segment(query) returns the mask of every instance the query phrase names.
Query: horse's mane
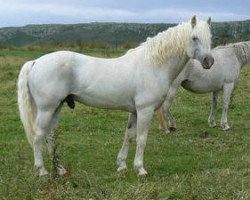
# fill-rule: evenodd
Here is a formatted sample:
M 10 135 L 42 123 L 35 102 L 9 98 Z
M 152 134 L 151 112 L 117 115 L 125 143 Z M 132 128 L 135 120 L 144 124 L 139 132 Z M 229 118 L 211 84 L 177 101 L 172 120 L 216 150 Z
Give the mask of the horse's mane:
M 236 43 L 234 46 L 235 52 L 238 56 L 238 58 L 240 57 L 242 63 L 246 63 L 245 64 L 250 62 L 250 41 L 246 41 L 248 42 L 244 42 Z
M 226 45 L 222 46 L 219 46 L 214 49 L 222 49 L 233 48 L 236 55 L 240 62 L 244 63 L 249 62 L 250 62 L 250 41 L 243 41 L 245 42 L 230 43 Z
M 131 53 L 142 48 L 145 50 L 145 55 L 156 65 L 160 65 L 164 63 L 165 63 L 165 61 L 174 56 L 182 57 L 183 55 L 187 50 L 189 40 L 192 29 L 191 23 L 190 21 L 188 22 L 182 23 L 174 27 L 169 28 L 165 31 L 158 33 L 156 36 L 147 38 L 146 42 L 141 43 L 140 46 L 134 49 L 129 50 L 127 53 Z M 208 24 L 207 26 L 198 27 L 197 31 L 204 43 L 210 46 L 210 37 L 211 37 Z M 205 24 L 206 22 L 201 21 L 197 19 L 197 25 L 195 26 L 200 26 Z

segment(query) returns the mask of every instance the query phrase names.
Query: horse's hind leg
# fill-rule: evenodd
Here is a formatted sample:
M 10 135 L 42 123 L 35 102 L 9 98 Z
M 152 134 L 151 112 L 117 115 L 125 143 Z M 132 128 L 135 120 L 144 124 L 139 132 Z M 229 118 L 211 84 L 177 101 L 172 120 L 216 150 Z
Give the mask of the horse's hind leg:
M 117 163 L 119 167 L 118 167 L 117 171 L 122 171 L 126 169 L 127 167 L 126 163 L 126 159 L 128 154 L 129 146 L 133 137 L 134 137 L 136 133 L 137 119 L 137 115 L 133 113 L 130 113 L 129 116 L 127 127 L 127 129 L 125 133 L 125 136 L 124 141 L 117 158 Z
M 37 116 L 35 120 L 35 132 L 33 145 L 35 166 L 38 171 L 40 176 L 48 174 L 47 170 L 45 169 L 42 154 L 42 143 L 44 138 L 46 134 L 50 132 L 50 126 L 53 113 L 54 112 L 48 111 L 42 111 L 38 110 L 37 112 Z
M 60 104 L 53 115 L 51 122 L 51 130 L 46 136 L 47 145 L 49 154 L 54 166 L 56 170 L 59 175 L 62 175 L 66 173 L 66 171 L 60 161 L 58 156 L 56 152 L 56 146 L 57 148 L 55 141 L 56 143 L 56 137 L 55 132 L 54 132 L 58 122 L 59 116 L 61 109 L 61 108 L 63 104 Z

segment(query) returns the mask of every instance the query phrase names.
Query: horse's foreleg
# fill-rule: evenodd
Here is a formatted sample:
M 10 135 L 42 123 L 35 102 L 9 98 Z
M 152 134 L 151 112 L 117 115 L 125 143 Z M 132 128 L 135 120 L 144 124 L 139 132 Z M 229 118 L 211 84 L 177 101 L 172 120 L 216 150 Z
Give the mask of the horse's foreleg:
M 218 95 L 218 91 L 214 91 L 212 94 L 211 110 L 210 113 L 208 120 L 208 123 L 210 127 L 216 127 L 216 122 L 215 118 L 216 114 L 217 103 Z
M 165 100 L 162 106 L 163 110 L 164 117 L 165 121 L 164 124 L 164 128 L 166 133 L 170 133 L 170 129 L 172 131 L 176 130 L 176 121 L 174 117 L 171 113 L 169 109 L 171 104 L 173 100 L 176 95 L 176 94 L 182 83 L 186 78 L 187 80 L 187 72 L 188 68 L 185 67 L 182 71 L 177 77 L 171 85 L 168 92 Z M 166 120 L 169 119 L 169 130 L 166 125 Z
M 137 144 L 135 157 L 134 162 L 134 167 L 136 171 L 137 171 L 139 175 L 146 175 L 147 173 L 145 169 L 144 170 L 143 161 L 144 149 L 146 144 L 148 132 L 149 127 L 154 113 L 154 108 L 150 107 L 149 108 L 145 108 L 140 110 L 137 110 L 137 133 L 136 142 Z
M 227 119 L 228 108 L 230 101 L 230 97 L 234 88 L 234 83 L 230 83 L 228 84 L 224 84 L 223 89 L 223 109 L 221 121 L 221 125 L 224 131 L 229 130 L 230 128 L 228 124 Z
M 34 156 L 35 166 L 38 171 L 39 175 L 44 175 L 48 174 L 47 170 L 45 169 L 42 154 L 42 143 L 45 136 L 49 131 L 50 133 L 50 126 L 52 115 L 52 113 L 48 111 L 44 112 L 38 111 L 37 116 L 35 122 L 35 134 L 33 144 Z
M 124 141 L 117 158 L 117 163 L 119 167 L 118 167 L 117 171 L 122 171 L 126 169 L 127 167 L 126 163 L 126 159 L 128 154 L 129 147 L 133 137 L 136 135 L 137 117 L 137 115 L 133 113 L 130 113 L 129 116 L 127 127 L 127 129 L 125 133 L 125 136 Z
M 165 120 L 164 121 L 164 129 L 166 133 L 170 133 L 170 131 L 175 131 L 176 129 L 176 121 L 174 117 L 170 111 L 169 108 L 175 96 L 177 91 L 180 86 L 180 81 L 176 80 L 177 81 L 173 83 L 175 84 L 172 84 L 169 90 L 166 98 L 162 106 L 163 114 Z M 166 119 L 169 119 L 169 129 L 167 128 L 166 123 Z
M 56 136 L 54 132 L 55 128 L 56 128 L 60 112 L 62 105 L 62 103 L 56 110 L 51 121 L 51 131 L 46 136 L 47 145 L 49 154 L 54 166 L 56 170 L 59 175 L 62 175 L 66 173 L 66 171 L 60 161 L 59 158 L 58 154 L 56 152 L 57 147 L 56 140 Z

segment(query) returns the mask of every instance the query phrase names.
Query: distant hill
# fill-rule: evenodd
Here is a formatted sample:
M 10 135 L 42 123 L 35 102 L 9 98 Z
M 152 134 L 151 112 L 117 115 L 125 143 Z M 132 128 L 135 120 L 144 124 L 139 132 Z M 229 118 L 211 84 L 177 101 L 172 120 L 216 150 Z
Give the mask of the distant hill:
M 39 25 L 29 25 L 22 27 L 14 27 L 0 28 L 0 45 L 21 47 L 28 46 L 46 44 L 80 44 L 78 43 L 90 44 L 96 42 L 100 42 L 106 45 L 118 46 L 129 42 L 136 44 L 140 43 L 146 40 L 147 37 L 151 37 L 164 30 L 177 24 L 148 24 L 126 23 L 86 23 L 84 24 L 62 25 L 63 24 Z M 246 40 L 250 40 L 250 20 L 245 21 L 218 23 L 212 23 L 213 42 L 214 46 L 231 42 Z

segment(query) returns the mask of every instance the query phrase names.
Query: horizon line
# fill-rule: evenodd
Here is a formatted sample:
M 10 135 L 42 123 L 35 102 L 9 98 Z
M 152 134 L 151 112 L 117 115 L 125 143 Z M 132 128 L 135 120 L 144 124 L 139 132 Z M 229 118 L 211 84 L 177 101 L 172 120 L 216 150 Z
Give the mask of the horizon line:
M 23 25 L 16 25 L 4 26 L 0 26 L 0 29 L 7 28 L 20 28 L 28 26 L 35 26 L 52 25 L 71 25 L 88 24 L 178 24 L 182 22 L 176 23 L 178 22 L 124 22 L 118 22 L 112 21 L 114 22 L 108 21 L 104 22 L 100 21 L 94 21 L 92 22 L 88 22 L 70 23 L 36 23 L 31 23 Z M 233 20 L 217 21 L 212 21 L 212 23 L 228 23 L 239 22 L 243 22 L 250 21 L 250 17 L 249 19 L 239 20 L 231 21 Z

